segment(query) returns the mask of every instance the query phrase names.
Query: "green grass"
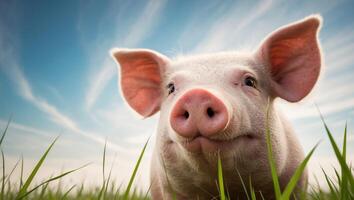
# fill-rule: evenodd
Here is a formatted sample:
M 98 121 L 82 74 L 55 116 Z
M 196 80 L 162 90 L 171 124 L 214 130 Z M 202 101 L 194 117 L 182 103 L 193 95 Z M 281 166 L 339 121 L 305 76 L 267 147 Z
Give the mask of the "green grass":
M 102 185 L 95 188 L 86 188 L 84 184 L 61 187 L 60 182 L 55 185 L 53 183 L 87 166 L 88 164 L 82 166 L 59 174 L 48 178 L 48 179 L 36 185 L 33 184 L 33 180 L 37 176 L 49 153 L 54 146 L 58 138 L 54 139 L 33 168 L 28 177 L 24 177 L 23 172 L 24 164 L 22 156 L 10 170 L 5 169 L 6 160 L 2 145 L 11 122 L 10 118 L 0 138 L 0 145 L 2 169 L 0 200 L 40 199 L 81 200 L 141 200 L 150 199 L 149 192 L 150 188 L 146 191 L 138 191 L 134 186 L 134 181 L 149 140 L 145 143 L 133 169 L 128 185 L 124 188 L 111 180 L 112 165 L 106 178 L 106 143 L 104 146 L 102 160 L 102 175 L 103 173 Z M 325 191 L 316 186 L 310 186 L 310 190 L 299 192 L 300 195 L 294 196 L 293 192 L 297 189 L 296 186 L 307 164 L 314 152 L 318 144 L 310 151 L 302 162 L 298 167 L 283 191 L 280 187 L 275 163 L 273 159 L 273 155 L 271 143 L 271 134 L 269 128 L 266 132 L 266 136 L 268 155 L 268 159 L 271 172 L 276 200 L 301 199 L 318 200 L 323 199 L 327 200 L 337 199 L 341 200 L 354 199 L 354 177 L 352 167 L 348 165 L 346 158 L 347 154 L 347 124 L 344 128 L 342 150 L 335 141 L 322 116 L 321 118 L 331 145 L 340 167 L 339 169 L 333 168 L 335 175 L 334 177 L 329 176 L 329 172 L 323 171 L 323 175 L 330 190 Z M 228 189 L 225 185 L 222 168 L 222 160 L 218 155 L 217 169 L 218 169 L 216 182 L 220 200 L 229 200 Z M 245 192 L 247 200 L 264 199 L 261 191 L 255 191 L 252 186 L 251 177 L 248 181 L 248 186 L 241 176 L 236 168 L 236 175 L 240 178 L 242 183 L 242 187 Z M 12 175 L 18 169 L 20 173 L 20 177 L 12 181 Z M 177 199 L 173 189 L 169 184 L 171 193 L 171 199 Z M 166 179 L 169 180 L 168 175 L 165 170 Z
M 44 199 L 49 200 L 53 199 L 68 200 L 74 199 L 77 200 L 106 200 L 110 199 L 119 200 L 146 200 L 150 199 L 147 193 L 133 188 L 133 183 L 138 169 L 146 148 L 148 141 L 145 143 L 129 181 L 128 185 L 126 189 L 121 188 L 121 186 L 117 186 L 114 182 L 110 182 L 111 178 L 112 166 L 107 178 L 105 177 L 106 159 L 106 142 L 104 146 L 102 165 L 103 181 L 101 187 L 86 189 L 82 183 L 80 186 L 74 185 L 70 186 L 68 190 L 63 190 L 60 183 L 55 186 L 58 188 L 49 187 L 50 184 L 55 181 L 59 181 L 66 176 L 85 167 L 90 164 L 86 164 L 80 167 L 61 173 L 58 175 L 51 177 L 44 181 L 36 185 L 33 185 L 33 181 L 51 150 L 58 139 L 58 137 L 54 139 L 54 140 L 45 151 L 28 176 L 24 181 L 23 172 L 24 165 L 23 162 L 23 157 L 16 163 L 8 174 L 5 173 L 5 166 L 6 162 L 4 153 L 2 149 L 2 145 L 9 126 L 11 121 L 10 119 L 6 127 L 1 136 L 0 141 L 0 147 L 2 158 L 2 168 L 1 187 L 0 200 Z M 11 177 L 13 173 L 19 165 L 20 163 L 20 176 L 18 181 L 12 182 Z M 14 183 L 18 183 L 18 188 L 15 188 L 16 184 Z
M 219 153 L 218 156 L 218 185 L 220 196 L 220 200 L 225 200 L 227 199 L 225 191 L 223 178 L 222 167 L 221 159 Z

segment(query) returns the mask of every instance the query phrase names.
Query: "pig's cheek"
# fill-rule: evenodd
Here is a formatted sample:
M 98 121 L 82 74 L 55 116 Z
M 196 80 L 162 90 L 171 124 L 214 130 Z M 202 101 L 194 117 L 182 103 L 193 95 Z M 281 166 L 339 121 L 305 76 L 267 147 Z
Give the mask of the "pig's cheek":
M 178 152 L 176 148 L 177 147 L 176 143 L 175 143 L 170 140 L 165 142 L 164 142 L 160 148 L 162 156 L 165 162 L 169 163 L 173 163 L 177 162 L 178 158 Z
M 158 132 L 158 137 L 156 145 L 159 147 L 157 147 L 158 151 L 158 154 L 161 155 L 166 162 L 175 162 L 177 158 L 177 154 L 178 152 L 176 149 L 176 144 L 170 137 L 168 132 L 168 128 L 165 126 L 160 126 Z
M 162 149 L 164 149 L 166 156 L 170 157 L 175 158 L 177 154 L 180 154 L 186 150 L 181 146 L 180 141 L 182 141 L 184 139 L 176 133 L 169 124 L 165 126 L 164 132 L 165 138 L 163 144 Z
M 244 102 L 244 98 L 243 98 L 239 96 L 235 96 L 235 97 L 230 98 L 230 102 L 227 104 L 226 104 L 228 108 L 230 114 L 228 128 L 233 134 L 233 135 L 238 134 L 240 133 L 238 132 L 245 130 L 243 126 L 242 128 L 244 117 L 246 116 L 244 116 L 246 109 L 247 111 L 246 106 Z
M 171 145 L 176 145 L 178 141 L 181 141 L 182 140 L 181 136 L 178 135 L 172 128 L 170 124 L 168 124 L 167 131 L 168 136 L 171 140 L 172 143 L 175 143 Z

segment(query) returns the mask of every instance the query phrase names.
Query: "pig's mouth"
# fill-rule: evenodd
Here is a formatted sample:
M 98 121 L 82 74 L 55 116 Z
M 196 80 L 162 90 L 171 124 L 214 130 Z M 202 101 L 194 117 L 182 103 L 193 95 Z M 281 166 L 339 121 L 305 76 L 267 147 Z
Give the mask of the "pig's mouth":
M 234 149 L 239 147 L 240 148 L 244 147 L 244 145 L 248 145 L 249 143 L 254 141 L 256 140 L 256 136 L 252 134 L 244 134 L 235 137 L 231 139 L 224 140 L 218 139 L 213 139 L 200 135 L 194 138 L 185 140 L 180 142 L 181 145 L 188 151 L 193 153 L 204 152 L 212 152 L 230 150 L 230 148 Z

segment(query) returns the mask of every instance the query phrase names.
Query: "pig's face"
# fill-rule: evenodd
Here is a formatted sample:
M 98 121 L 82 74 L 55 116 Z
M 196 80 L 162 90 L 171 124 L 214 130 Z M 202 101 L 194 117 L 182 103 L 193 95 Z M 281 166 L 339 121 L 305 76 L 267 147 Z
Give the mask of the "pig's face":
M 255 52 L 247 54 L 233 53 L 234 52 L 170 59 L 154 51 L 143 49 L 116 49 L 111 52 L 121 67 L 121 86 L 123 95 L 128 103 L 136 112 L 145 117 L 150 116 L 161 110 L 157 141 L 159 152 L 164 155 L 165 159 L 192 162 L 190 158 L 201 159 L 208 162 L 215 159 L 216 152 L 220 152 L 223 157 L 235 158 L 230 160 L 246 158 L 260 166 L 267 162 L 265 140 L 266 107 L 270 106 L 270 119 L 269 127 L 273 133 L 272 144 L 279 167 L 287 156 L 284 150 L 287 144 L 283 126 L 272 106 L 272 100 L 277 97 L 293 102 L 299 101 L 311 91 L 319 75 L 321 63 L 320 49 L 317 40 L 318 29 L 320 25 L 320 17 L 311 17 L 297 23 L 279 29 L 266 38 Z
M 269 80 L 265 77 L 269 77 L 264 68 L 260 68 L 254 57 L 235 53 L 222 53 L 218 54 L 208 55 L 203 56 L 177 59 L 171 62 L 165 70 L 162 83 L 164 87 L 161 108 L 161 113 L 160 132 L 167 135 L 170 140 L 169 144 L 175 151 L 187 153 L 186 155 L 203 153 L 207 156 L 210 154 L 215 154 L 218 150 L 224 155 L 235 155 L 243 151 L 251 151 L 258 146 L 259 139 L 263 138 L 264 126 L 264 114 L 270 94 L 268 86 Z

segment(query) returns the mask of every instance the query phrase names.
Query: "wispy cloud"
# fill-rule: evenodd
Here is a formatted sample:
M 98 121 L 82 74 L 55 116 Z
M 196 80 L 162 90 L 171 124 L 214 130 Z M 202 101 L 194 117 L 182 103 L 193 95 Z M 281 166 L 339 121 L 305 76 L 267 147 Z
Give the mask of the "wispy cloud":
M 13 121 L 12 121 L 10 125 L 10 129 L 11 128 L 21 131 L 27 132 L 33 134 L 37 134 L 41 136 L 47 137 L 52 136 L 58 133 L 56 133 L 49 131 L 36 128 L 21 124 L 17 123 Z M 0 127 L 5 127 L 7 125 L 8 121 L 6 120 L 0 119 Z
M 60 112 L 56 107 L 34 93 L 31 86 L 29 82 L 25 76 L 19 65 L 16 53 L 17 51 L 11 43 L 13 40 L 10 38 L 6 37 L 6 35 L 10 35 L 11 32 L 7 26 L 0 22 L 2 33 L 0 36 L 0 56 L 0 70 L 6 74 L 16 87 L 19 95 L 33 105 L 38 109 L 44 113 L 55 123 L 75 133 L 83 136 L 96 142 L 100 144 L 104 144 L 106 140 L 94 133 L 85 131 L 79 127 L 75 121 L 68 116 Z M 111 148 L 121 152 L 127 152 L 127 150 L 113 143 L 107 142 Z
M 318 118 L 319 114 L 318 110 L 316 108 L 316 104 L 317 104 L 320 110 L 323 115 L 328 116 L 344 111 L 348 111 L 348 112 L 353 109 L 354 109 L 354 97 L 350 97 L 352 98 L 344 98 L 340 100 L 318 104 L 314 101 L 309 101 L 305 103 L 297 104 L 293 104 L 286 102 L 282 100 L 277 101 L 277 105 L 284 111 L 286 112 L 287 116 L 291 119 L 295 120 L 297 119 L 314 118 Z
M 99 109 L 95 110 L 95 115 L 97 119 L 103 126 L 112 128 L 116 135 L 117 130 L 126 130 L 127 133 L 129 133 L 123 140 L 127 142 L 127 144 L 143 144 L 147 139 L 149 137 L 155 132 L 158 122 L 158 115 L 155 115 L 145 120 L 139 119 L 138 117 L 134 116 L 132 111 L 129 111 L 128 106 L 123 104 L 116 104 L 112 105 L 105 109 Z
M 249 13 L 240 17 L 240 13 L 242 13 L 247 9 L 242 5 L 235 5 L 235 7 L 225 15 L 220 16 L 219 20 L 216 20 L 210 30 L 204 38 L 204 39 L 199 42 L 193 50 L 193 52 L 205 52 L 222 50 L 226 48 L 230 43 L 230 39 L 237 37 L 237 34 L 245 27 L 263 15 L 273 7 L 274 1 L 270 0 L 265 1 L 259 1 L 257 5 L 256 5 L 249 11 L 246 12 Z
M 354 31 L 350 29 L 344 29 L 337 34 L 324 40 L 324 43 L 323 48 L 325 53 L 326 73 L 329 74 L 337 73 L 347 69 L 349 67 L 354 65 L 354 59 L 353 55 L 354 51 Z M 354 23 L 347 25 L 351 27 L 353 27 Z
M 94 75 L 90 78 L 90 80 L 88 90 L 86 94 L 86 108 L 90 111 L 92 107 L 95 103 L 97 99 L 110 80 L 117 74 L 117 70 L 110 58 L 106 58 L 101 66 L 100 70 Z
M 317 2 L 303 2 L 289 3 L 285 4 L 281 1 L 275 0 L 268 0 L 266 1 L 258 1 L 253 4 L 242 2 L 235 2 L 232 4 L 228 4 L 228 8 L 216 7 L 216 13 L 220 9 L 224 10 L 213 22 L 211 26 L 203 27 L 203 30 L 208 30 L 203 36 L 199 35 L 202 39 L 194 38 L 194 39 L 199 41 L 191 51 L 191 53 L 198 53 L 228 50 L 253 50 L 264 37 L 272 31 L 281 26 L 299 19 L 314 13 L 325 13 L 330 11 L 340 3 L 328 1 L 319 5 Z M 193 27 L 185 27 L 188 28 L 184 32 L 189 34 L 182 34 L 182 40 L 185 35 L 197 35 L 188 30 L 188 29 L 193 30 Z M 300 6 L 304 9 L 294 11 L 293 6 Z M 198 24 L 194 24 L 199 28 Z
M 12 63 L 7 64 L 1 63 L 7 66 L 11 66 L 12 70 L 8 71 L 8 75 L 17 86 L 18 91 L 21 96 L 48 116 L 52 121 L 61 126 L 67 129 L 72 131 L 74 133 L 79 134 L 100 144 L 105 144 L 105 139 L 99 136 L 99 134 L 86 131 L 82 130 L 73 119 L 62 113 L 53 105 L 52 105 L 45 100 L 38 96 L 33 93 L 30 85 L 23 73 L 17 65 Z M 107 142 L 112 149 L 122 152 L 127 153 L 126 149 L 122 148 L 118 145 Z
M 354 84 L 346 84 L 351 81 L 346 78 L 346 77 L 350 78 L 352 75 L 351 73 L 340 76 L 336 76 L 332 79 L 328 78 L 323 80 L 319 83 L 320 87 L 311 95 L 302 102 L 295 104 L 280 100 L 276 103 L 286 112 L 290 119 L 318 118 L 319 114 L 318 110 L 316 109 L 316 105 L 318 106 L 322 114 L 326 116 L 330 116 L 335 115 L 339 113 L 345 112 L 349 112 L 354 109 L 354 95 L 352 91 L 354 90 Z
M 140 43 L 149 33 L 158 20 L 159 20 L 161 12 L 166 2 L 166 0 L 151 0 L 153 1 L 149 1 L 142 12 L 142 13 L 130 29 L 130 31 L 126 33 L 126 37 L 123 40 L 122 45 L 125 46 L 134 46 Z
M 160 15 L 167 0 L 154 0 L 152 1 L 148 1 L 140 15 L 131 26 L 126 31 L 123 36 L 121 35 L 118 37 L 109 39 L 105 42 L 106 44 L 108 40 L 111 45 L 118 44 L 123 47 L 133 47 L 141 42 L 149 35 L 153 28 L 160 19 Z M 89 80 L 89 85 L 86 97 L 86 106 L 89 111 L 97 100 L 109 81 L 117 74 L 117 71 L 114 63 L 108 55 L 108 51 L 104 58 L 99 70 L 93 74 Z M 103 49 L 98 47 L 97 49 L 101 50 Z M 103 55 L 101 54 L 95 54 L 98 55 Z M 120 27 L 121 29 L 124 27 Z

